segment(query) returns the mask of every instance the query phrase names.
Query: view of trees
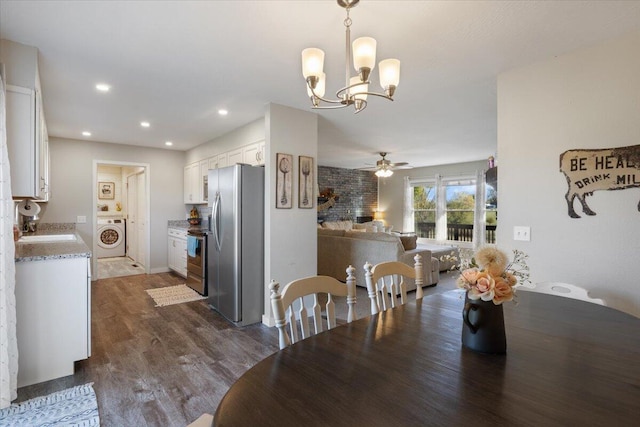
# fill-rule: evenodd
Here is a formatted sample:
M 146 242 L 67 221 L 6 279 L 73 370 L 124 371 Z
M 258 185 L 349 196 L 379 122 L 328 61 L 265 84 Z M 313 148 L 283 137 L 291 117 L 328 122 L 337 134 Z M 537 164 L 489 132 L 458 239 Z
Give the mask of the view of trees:
M 414 201 L 415 223 L 435 223 L 436 197 L 436 191 L 435 187 L 429 186 L 418 186 L 414 187 Z
M 486 201 L 486 225 L 497 225 L 497 192 L 492 186 L 487 186 Z
M 443 186 L 446 200 L 446 217 L 449 239 L 452 239 L 464 230 L 472 230 L 474 225 L 475 197 L 475 184 L 467 182 L 463 184 L 451 184 Z M 433 185 L 425 184 L 413 187 L 413 201 L 415 229 L 420 237 L 434 238 L 437 207 L 437 188 Z M 494 227 L 497 223 L 497 193 L 493 187 L 487 185 L 485 198 L 486 206 L 486 224 Z M 465 231 L 465 237 L 459 237 L 467 239 L 469 232 Z M 488 236 L 487 241 L 492 240 Z
M 463 190 L 454 190 L 451 195 L 447 194 L 447 224 L 463 224 L 474 225 L 475 195 Z

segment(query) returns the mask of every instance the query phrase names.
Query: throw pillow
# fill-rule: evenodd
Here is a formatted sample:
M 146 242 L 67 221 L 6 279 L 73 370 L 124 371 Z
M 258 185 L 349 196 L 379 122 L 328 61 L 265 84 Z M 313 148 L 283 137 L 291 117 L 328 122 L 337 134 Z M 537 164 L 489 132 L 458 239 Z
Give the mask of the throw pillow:
M 410 235 L 406 236 L 400 236 L 400 239 L 402 243 L 405 250 L 405 251 L 410 250 L 416 249 L 417 245 L 417 235 Z

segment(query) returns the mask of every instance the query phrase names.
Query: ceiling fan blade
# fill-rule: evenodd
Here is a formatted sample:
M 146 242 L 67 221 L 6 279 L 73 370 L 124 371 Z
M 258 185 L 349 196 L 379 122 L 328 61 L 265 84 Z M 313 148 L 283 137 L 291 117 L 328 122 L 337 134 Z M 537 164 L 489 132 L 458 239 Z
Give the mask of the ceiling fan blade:
M 391 163 L 389 166 L 394 168 L 396 167 L 400 167 L 408 165 L 408 162 L 399 162 L 395 163 Z

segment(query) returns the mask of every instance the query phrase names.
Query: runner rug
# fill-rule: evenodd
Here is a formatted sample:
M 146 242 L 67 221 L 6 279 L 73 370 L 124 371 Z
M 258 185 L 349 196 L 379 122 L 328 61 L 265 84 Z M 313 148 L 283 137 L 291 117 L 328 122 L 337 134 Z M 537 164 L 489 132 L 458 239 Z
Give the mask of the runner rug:
M 95 393 L 92 386 L 93 382 L 78 386 L 12 405 L 0 410 L 0 425 L 10 427 L 27 426 L 31 427 L 42 426 L 53 427 L 70 426 L 87 427 L 100 426 L 98 407 Z
M 206 299 L 206 298 L 187 286 L 183 284 L 174 286 L 159 288 L 145 290 L 153 299 L 156 304 L 156 307 L 159 307 L 188 302 Z

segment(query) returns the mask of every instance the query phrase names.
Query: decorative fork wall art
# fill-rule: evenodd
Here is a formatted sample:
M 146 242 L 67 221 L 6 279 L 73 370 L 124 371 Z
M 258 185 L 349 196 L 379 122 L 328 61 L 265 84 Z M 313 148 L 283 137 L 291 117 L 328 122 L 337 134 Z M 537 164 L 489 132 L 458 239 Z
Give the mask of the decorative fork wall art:
M 315 172 L 314 165 L 314 161 L 313 157 L 303 156 L 299 156 L 299 175 L 298 186 L 299 188 L 298 207 L 304 209 L 310 209 L 314 207 L 315 192 L 314 191 L 315 186 L 314 181 Z
M 293 157 L 291 154 L 277 153 L 276 164 L 277 169 L 276 172 L 276 208 L 283 208 L 287 209 L 293 206 L 292 201 L 293 197 L 292 190 L 292 185 Z

